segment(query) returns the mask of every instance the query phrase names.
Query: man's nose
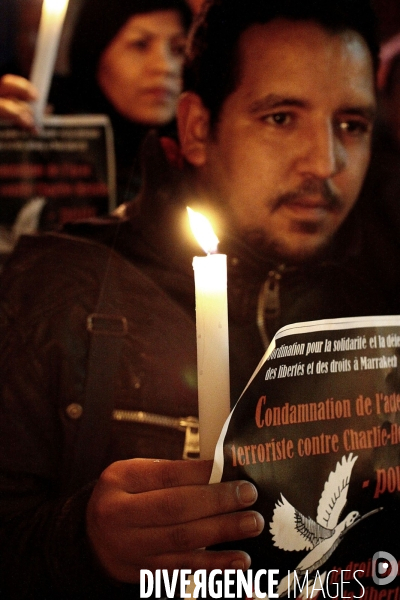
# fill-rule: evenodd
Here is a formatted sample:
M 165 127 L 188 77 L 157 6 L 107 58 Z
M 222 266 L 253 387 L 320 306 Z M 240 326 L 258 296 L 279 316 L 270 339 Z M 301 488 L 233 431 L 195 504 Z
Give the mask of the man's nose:
M 346 165 L 346 151 L 340 139 L 335 130 L 334 124 L 330 123 L 324 123 L 314 127 L 308 133 L 303 148 L 299 150 L 301 155 L 300 164 L 300 168 L 305 174 L 323 179 L 327 179 L 332 177 L 344 169 Z

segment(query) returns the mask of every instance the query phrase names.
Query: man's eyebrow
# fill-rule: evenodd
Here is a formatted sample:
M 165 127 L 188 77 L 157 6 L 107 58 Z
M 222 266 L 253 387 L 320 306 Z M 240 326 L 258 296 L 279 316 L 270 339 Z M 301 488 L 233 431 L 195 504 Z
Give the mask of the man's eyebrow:
M 377 110 L 376 106 L 372 105 L 365 105 L 360 106 L 345 106 L 340 108 L 338 112 L 343 113 L 347 115 L 354 116 L 360 116 L 370 121 L 374 121 L 377 115 Z
M 263 111 L 276 109 L 279 108 L 290 108 L 292 107 L 305 108 L 309 107 L 311 103 L 306 100 L 296 97 L 274 94 L 270 94 L 252 102 L 249 106 L 249 111 L 252 115 Z M 360 116 L 372 121 L 376 118 L 377 109 L 375 105 L 371 104 L 366 104 L 364 105 L 350 105 L 341 107 L 335 112 L 340 113 L 345 113 L 348 115 Z
M 249 113 L 257 113 L 264 110 L 269 110 L 277 108 L 294 107 L 306 107 L 309 103 L 306 101 L 296 97 L 287 96 L 275 94 L 269 94 L 264 97 L 251 102 L 249 109 Z

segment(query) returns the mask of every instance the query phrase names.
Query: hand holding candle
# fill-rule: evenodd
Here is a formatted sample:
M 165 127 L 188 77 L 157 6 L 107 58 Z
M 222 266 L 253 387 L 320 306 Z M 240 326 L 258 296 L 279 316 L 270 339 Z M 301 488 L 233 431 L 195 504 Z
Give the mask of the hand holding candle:
M 31 82 L 36 88 L 38 92 L 38 99 L 33 106 L 34 110 L 34 116 L 37 126 L 41 125 L 45 109 L 47 102 L 50 85 L 58 50 L 61 34 L 69 0 L 43 0 L 41 16 L 35 51 L 30 78 Z
M 218 240 L 206 218 L 188 208 L 190 222 L 196 238 L 207 254 L 203 257 L 194 257 L 193 264 L 195 278 L 196 300 L 197 359 L 198 375 L 199 426 L 200 434 L 200 457 L 206 459 L 213 458 L 216 444 L 224 423 L 230 412 L 229 355 L 228 317 L 227 298 L 227 268 L 226 255 L 217 253 Z

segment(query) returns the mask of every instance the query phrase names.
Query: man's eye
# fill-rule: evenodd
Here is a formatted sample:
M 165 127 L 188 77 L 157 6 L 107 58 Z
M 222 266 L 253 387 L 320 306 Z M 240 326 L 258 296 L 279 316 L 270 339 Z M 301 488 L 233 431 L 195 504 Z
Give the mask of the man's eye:
M 348 120 L 346 121 L 342 121 L 338 123 L 338 127 L 341 132 L 356 136 L 359 135 L 363 135 L 370 132 L 372 127 L 370 123 L 364 121 L 356 120 Z
M 280 113 L 276 113 L 265 115 L 262 120 L 267 123 L 280 126 L 289 125 L 292 121 L 291 115 L 289 113 L 283 112 L 278 112 Z

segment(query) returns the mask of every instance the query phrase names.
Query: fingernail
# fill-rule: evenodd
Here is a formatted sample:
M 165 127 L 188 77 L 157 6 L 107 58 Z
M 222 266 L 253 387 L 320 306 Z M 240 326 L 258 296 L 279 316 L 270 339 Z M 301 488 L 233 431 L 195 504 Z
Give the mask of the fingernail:
M 255 487 L 251 483 L 245 482 L 246 483 L 241 483 L 238 487 L 237 491 L 239 500 L 242 504 L 247 505 L 253 504 L 257 498 L 257 491 Z
M 249 534 L 258 533 L 262 529 L 258 520 L 254 514 L 247 514 L 241 518 L 240 524 L 240 528 L 243 533 Z
M 245 569 L 245 565 L 243 560 L 237 559 L 233 561 L 232 561 L 230 566 L 231 566 L 232 569 L 239 571 L 244 571 Z

